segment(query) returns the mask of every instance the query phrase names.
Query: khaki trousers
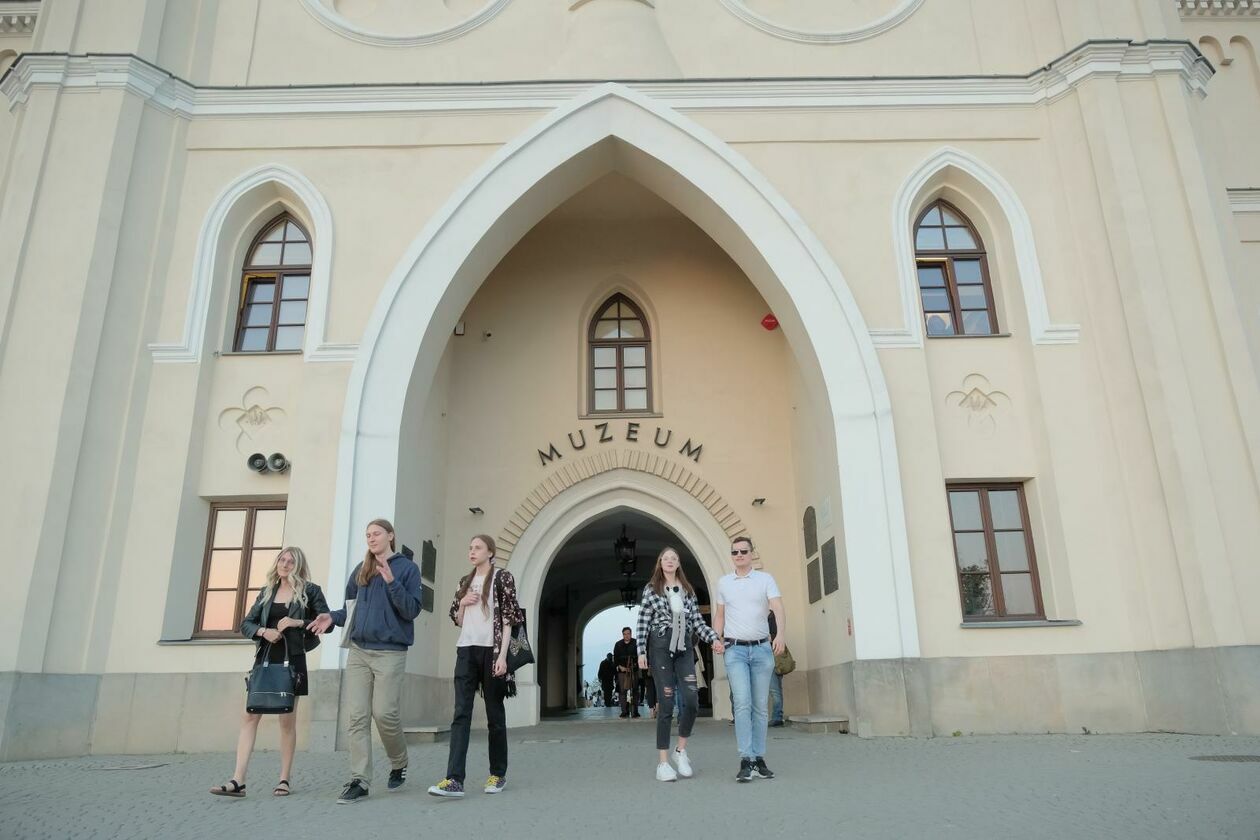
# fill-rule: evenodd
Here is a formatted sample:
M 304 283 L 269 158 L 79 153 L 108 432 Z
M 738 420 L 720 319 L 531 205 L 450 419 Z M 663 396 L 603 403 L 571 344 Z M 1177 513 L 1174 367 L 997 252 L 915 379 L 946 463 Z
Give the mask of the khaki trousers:
M 393 769 L 407 767 L 408 757 L 400 716 L 401 695 L 406 657 L 406 651 L 387 651 L 365 650 L 351 643 L 344 672 L 352 778 L 361 781 L 365 787 L 370 785 L 372 774 L 371 739 L 371 721 L 375 720 L 377 729 Z

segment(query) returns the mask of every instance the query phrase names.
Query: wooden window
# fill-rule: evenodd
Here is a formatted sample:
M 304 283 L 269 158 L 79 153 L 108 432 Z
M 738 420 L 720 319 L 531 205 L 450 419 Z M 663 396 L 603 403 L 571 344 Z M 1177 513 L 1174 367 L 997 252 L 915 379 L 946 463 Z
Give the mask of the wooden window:
M 918 283 L 927 337 L 962 335 L 969 336 L 997 334 L 997 322 L 986 252 L 980 236 L 966 216 L 944 200 L 937 200 L 921 214 L 915 226 L 915 245 Z
M 282 549 L 286 511 L 284 503 L 216 503 L 211 507 L 197 615 L 195 637 L 230 637 L 238 634 L 241 620 L 265 583 L 265 578 L 277 553 Z
M 1044 612 L 1023 487 L 1019 484 L 950 484 L 947 489 L 963 617 L 968 622 L 1013 618 L 1042 619 Z
M 646 319 L 639 308 L 624 295 L 617 293 L 603 304 L 591 322 L 588 333 L 590 367 L 588 408 L 591 413 L 646 412 L 651 410 L 652 396 L 650 377 L 650 351 L 651 339 Z
M 301 351 L 308 308 L 312 253 L 309 236 L 289 214 L 283 214 L 266 226 L 251 245 L 244 265 L 233 350 L 241 352 Z

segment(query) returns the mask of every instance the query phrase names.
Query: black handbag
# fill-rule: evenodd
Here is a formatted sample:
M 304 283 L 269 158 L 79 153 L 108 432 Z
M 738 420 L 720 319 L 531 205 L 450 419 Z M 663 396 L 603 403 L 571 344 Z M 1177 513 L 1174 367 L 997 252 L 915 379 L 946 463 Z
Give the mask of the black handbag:
M 522 622 L 512 626 L 510 635 L 507 641 L 508 648 L 506 659 L 507 672 L 513 675 L 519 668 L 536 663 L 527 635 L 526 623 Z
M 511 677 L 519 668 L 535 663 L 535 659 L 528 639 L 525 618 L 525 612 L 522 608 L 521 613 L 522 622 L 512 626 L 510 636 L 503 642 L 507 644 L 506 665 L 507 672 L 506 676 L 511 682 Z M 514 689 L 508 696 L 515 696 Z M 497 568 L 494 574 L 497 579 Z M 495 597 L 498 598 L 497 588 Z
M 271 643 L 266 644 L 260 661 L 252 670 L 247 681 L 247 692 L 246 711 L 251 714 L 287 714 L 293 712 L 296 699 L 295 688 L 296 678 L 289 661 L 287 638 L 285 638 L 285 658 L 283 663 L 270 663 L 269 658 Z

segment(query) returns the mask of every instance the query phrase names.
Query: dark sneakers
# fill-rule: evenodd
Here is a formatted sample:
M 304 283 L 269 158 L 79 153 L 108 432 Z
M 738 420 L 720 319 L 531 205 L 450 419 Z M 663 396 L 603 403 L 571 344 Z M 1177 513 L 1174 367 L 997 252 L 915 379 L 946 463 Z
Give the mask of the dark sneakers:
M 736 781 L 741 783 L 750 782 L 753 777 L 753 764 L 752 760 L 746 758 L 742 758 L 739 770 L 736 777 Z
M 347 785 L 338 799 L 336 804 L 352 804 L 369 795 L 368 788 L 362 785 L 360 781 L 356 779 Z
M 395 769 L 390 772 L 387 784 L 387 791 L 393 791 L 398 790 L 406 782 L 406 767 Z
M 754 775 L 762 779 L 770 780 L 774 778 L 774 774 L 767 766 L 763 757 L 757 756 L 752 763 L 752 771 Z

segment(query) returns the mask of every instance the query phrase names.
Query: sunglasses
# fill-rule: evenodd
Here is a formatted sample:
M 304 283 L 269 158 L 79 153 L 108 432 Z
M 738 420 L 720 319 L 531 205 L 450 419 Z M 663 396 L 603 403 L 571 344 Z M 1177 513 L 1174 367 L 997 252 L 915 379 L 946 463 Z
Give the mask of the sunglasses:
M 742 555 L 747 555 L 751 553 L 751 549 L 731 549 L 731 556 Z

